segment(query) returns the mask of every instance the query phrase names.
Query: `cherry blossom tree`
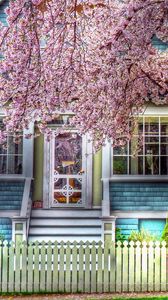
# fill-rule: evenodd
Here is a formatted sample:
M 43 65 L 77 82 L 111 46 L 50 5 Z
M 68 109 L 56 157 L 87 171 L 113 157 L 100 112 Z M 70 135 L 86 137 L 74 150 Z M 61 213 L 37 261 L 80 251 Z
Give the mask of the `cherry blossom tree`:
M 152 39 L 155 35 L 164 42 L 168 42 L 168 0 L 162 0 L 44 0 L 11 0 L 9 6 L 6 10 L 7 15 L 8 27 L 0 26 L 0 51 L 3 55 L 3 59 L 0 64 L 0 104 L 6 109 L 5 130 L 1 132 L 0 138 L 2 142 L 8 132 L 12 132 L 16 135 L 25 128 L 33 121 L 37 121 L 40 131 L 49 135 L 50 133 L 47 123 L 56 118 L 59 112 L 73 111 L 74 115 L 71 122 L 83 133 L 89 132 L 96 149 L 104 144 L 107 139 L 112 140 L 115 145 L 124 144 L 131 136 L 132 128 L 135 124 L 135 116 L 142 112 L 144 108 L 151 101 L 157 105 L 168 104 L 168 51 L 161 52 L 152 45 Z

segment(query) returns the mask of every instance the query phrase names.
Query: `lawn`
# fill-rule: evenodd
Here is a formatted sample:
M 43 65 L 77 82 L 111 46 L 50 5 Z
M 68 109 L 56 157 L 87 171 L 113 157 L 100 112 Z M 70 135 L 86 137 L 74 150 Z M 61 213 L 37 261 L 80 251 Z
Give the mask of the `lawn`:
M 126 294 L 93 294 L 95 295 L 87 294 L 89 295 L 83 294 L 48 294 L 42 295 L 38 294 L 26 295 L 16 295 L 18 296 L 12 295 L 4 296 L 0 295 L 0 300 L 99 300 L 97 299 L 104 300 L 137 300 L 135 299 L 142 300 L 148 299 L 151 300 L 159 300 L 163 299 L 168 300 L 168 294 L 166 293 L 153 293 L 153 295 L 149 293 L 142 293 L 144 294 L 136 293 L 128 294 L 124 293 Z
M 127 300 L 143 300 L 147 299 L 154 300 L 163 299 L 168 300 L 168 296 L 158 296 L 154 297 L 150 296 L 140 297 L 137 294 L 137 297 L 123 297 L 125 296 L 121 297 L 103 298 L 100 297 L 100 299 L 99 297 L 95 298 L 87 298 L 82 300 L 95 300 L 99 299 L 103 300 L 124 300 L 122 299 Z M 74 300 L 76 300 L 75 298 Z

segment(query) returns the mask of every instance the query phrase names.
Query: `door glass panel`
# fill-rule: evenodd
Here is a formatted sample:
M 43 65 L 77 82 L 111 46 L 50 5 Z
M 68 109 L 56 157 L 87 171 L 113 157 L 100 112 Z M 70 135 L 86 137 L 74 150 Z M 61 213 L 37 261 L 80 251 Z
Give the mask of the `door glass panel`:
M 60 134 L 54 138 L 54 168 L 53 172 L 54 182 L 54 205 L 67 204 L 77 204 L 77 205 L 82 203 L 82 184 L 83 180 L 82 163 L 82 137 L 77 133 L 72 133 L 66 132 Z
M 82 137 L 80 136 L 76 133 L 72 134 L 73 133 L 65 133 L 58 135 L 55 139 L 55 171 L 56 171 L 60 174 L 78 174 L 80 171 L 82 167 Z

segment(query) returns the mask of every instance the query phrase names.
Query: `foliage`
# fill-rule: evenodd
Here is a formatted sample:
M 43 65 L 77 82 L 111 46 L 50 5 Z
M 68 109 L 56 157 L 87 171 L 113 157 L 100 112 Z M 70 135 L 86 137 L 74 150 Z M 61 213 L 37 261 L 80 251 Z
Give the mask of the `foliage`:
M 157 239 L 157 237 L 146 230 L 142 228 L 140 231 L 132 231 L 129 237 L 128 238 L 129 241 L 136 241 L 134 242 L 138 241 L 142 242 L 144 241 L 148 242 L 152 241 L 156 241 Z
M 119 241 L 123 242 L 126 238 L 121 232 L 121 228 L 116 227 L 116 241 Z
M 2 242 L 5 238 L 4 235 L 0 232 L 0 239 Z
M 168 222 L 166 222 L 166 224 L 163 230 L 161 239 L 167 242 L 168 242 Z
M 97 149 L 108 140 L 112 138 L 115 145 L 124 144 L 131 136 L 131 129 L 128 125 L 128 121 L 132 120 L 132 126 L 134 126 L 133 116 L 142 112 L 147 102 L 152 101 L 157 104 L 166 104 L 168 100 L 168 87 L 167 83 L 168 65 L 167 51 L 161 53 L 152 46 L 152 39 L 155 35 L 164 42 L 168 42 L 168 28 L 167 24 L 168 12 L 168 0 L 162 0 L 102 0 L 17 0 L 11 2 L 6 11 L 8 15 L 8 29 L 0 23 L 0 50 L 4 58 L 0 66 L 0 105 L 5 108 L 7 115 L 5 122 L 5 131 L 1 131 L 0 138 L 1 143 L 5 140 L 7 132 L 14 132 L 17 136 L 23 128 L 27 128 L 32 121 L 37 120 L 40 131 L 50 135 L 51 131 L 46 124 L 56 117 L 59 112 L 69 110 L 74 112 L 75 116 L 71 121 L 82 133 L 89 132 Z

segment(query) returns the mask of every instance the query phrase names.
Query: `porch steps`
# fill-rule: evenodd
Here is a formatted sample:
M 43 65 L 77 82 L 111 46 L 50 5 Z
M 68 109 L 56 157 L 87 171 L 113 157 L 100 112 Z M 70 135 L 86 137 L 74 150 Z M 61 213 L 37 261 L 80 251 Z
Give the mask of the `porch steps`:
M 81 241 L 79 240 L 85 241 L 89 240 L 90 241 L 94 241 L 92 240 L 99 241 L 101 238 L 101 221 L 100 217 L 101 213 L 100 210 L 65 209 L 42 210 L 37 209 L 32 211 L 29 230 L 29 241 L 36 241 L 34 240 L 43 241 L 41 240 L 49 241 L 49 240 L 53 241 L 57 240 L 58 241 Z

